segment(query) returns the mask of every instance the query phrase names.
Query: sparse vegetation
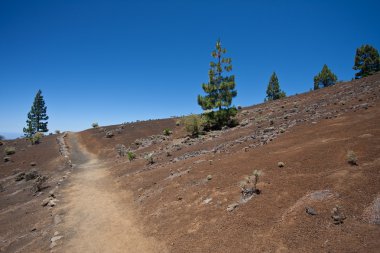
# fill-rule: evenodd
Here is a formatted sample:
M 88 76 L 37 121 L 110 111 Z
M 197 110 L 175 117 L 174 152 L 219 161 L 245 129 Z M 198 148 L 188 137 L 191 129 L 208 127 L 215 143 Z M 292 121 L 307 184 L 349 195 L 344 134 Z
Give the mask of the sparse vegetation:
M 181 122 L 182 121 L 178 120 L 176 122 L 176 126 L 180 126 Z
M 105 136 L 107 137 L 105 138 L 112 138 L 114 136 L 114 132 L 111 130 L 112 131 L 107 131 Z
M 377 49 L 370 45 L 362 45 L 361 47 L 356 50 L 355 61 L 353 69 L 360 71 L 355 74 L 355 78 L 358 79 L 373 74 L 378 71 L 380 70 L 380 63 L 379 54 L 377 50 Z
M 60 134 L 62 132 L 59 130 L 55 130 L 55 134 Z
M 194 138 L 198 137 L 203 131 L 204 125 L 204 119 L 202 116 L 194 114 L 190 114 L 192 115 L 187 116 L 183 119 L 183 123 L 185 126 L 185 128 L 189 135 Z
M 224 126 L 233 126 L 237 124 L 232 118 L 236 115 L 237 111 L 235 107 L 231 107 L 232 99 L 237 96 L 237 91 L 235 89 L 235 79 L 234 75 L 228 76 L 224 76 L 223 74 L 232 70 L 231 58 L 225 58 L 223 55 L 227 52 L 225 48 L 222 48 L 221 42 L 219 39 L 216 43 L 216 47 L 214 51 L 212 51 L 212 57 L 216 60 L 211 62 L 210 61 L 209 79 L 208 83 L 203 83 L 202 88 L 207 95 L 204 96 L 198 95 L 198 103 L 206 112 L 204 113 L 206 120 L 205 129 L 220 129 Z
M 358 162 L 357 157 L 354 151 L 350 150 L 347 153 L 346 157 L 347 161 L 350 165 L 358 165 Z
M 4 136 L 0 135 L 0 141 L 5 139 Z
M 330 70 L 326 64 L 325 64 L 322 69 L 320 73 L 317 74 L 314 78 L 314 90 L 316 90 L 322 87 L 326 87 L 331 86 L 335 84 L 337 80 L 337 76 Z
M 163 135 L 168 136 L 172 134 L 172 131 L 169 129 L 167 128 L 163 130 Z
M 43 136 L 44 136 L 43 133 L 39 132 L 36 133 L 31 137 L 29 139 L 32 145 L 39 144 Z
M 130 161 L 134 160 L 136 157 L 136 156 L 132 151 L 128 151 L 127 154 L 129 162 Z
M 16 153 L 16 148 L 15 147 L 7 146 L 9 147 L 5 147 L 4 151 L 6 155 L 11 155 Z
M 47 124 L 49 123 L 47 121 L 49 118 L 46 113 L 47 107 L 45 106 L 45 102 L 40 89 L 37 93 L 36 95 L 32 106 L 30 111 L 27 116 L 27 127 L 23 128 L 23 131 L 26 137 L 31 137 L 38 132 L 48 132 Z
M 265 100 L 267 101 L 276 100 L 281 98 L 286 97 L 286 95 L 284 91 L 281 91 L 279 83 L 278 78 L 275 72 L 272 73 L 274 74 L 272 74 L 269 82 L 267 88 L 267 92 L 266 90 L 267 95 Z
M 97 122 L 94 122 L 94 124 L 93 122 L 91 126 L 94 128 L 100 127 L 99 126 Z
M 152 152 L 150 153 L 149 153 L 145 155 L 145 159 L 148 163 L 149 164 L 154 164 L 154 160 L 153 155 L 155 153 Z

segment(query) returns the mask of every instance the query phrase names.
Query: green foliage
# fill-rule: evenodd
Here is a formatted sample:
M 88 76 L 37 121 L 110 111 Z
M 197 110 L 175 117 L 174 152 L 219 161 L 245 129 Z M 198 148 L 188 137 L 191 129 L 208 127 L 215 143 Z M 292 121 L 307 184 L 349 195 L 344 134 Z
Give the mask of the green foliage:
M 28 139 L 30 140 L 32 145 L 37 144 L 41 143 L 40 142 L 40 141 L 44 135 L 42 134 L 44 133 L 38 132 L 36 133 Z
M 191 115 L 184 117 L 183 122 L 184 125 L 186 130 L 190 136 L 195 138 L 199 136 L 203 131 L 205 120 L 203 116 L 192 114 Z
M 163 130 L 163 135 L 168 136 L 172 134 L 172 131 L 170 129 L 166 128 Z
M 93 122 L 95 123 L 92 123 L 92 127 L 95 128 L 99 127 L 98 123 L 97 122 Z
M 15 154 L 16 150 L 16 148 L 14 147 L 8 146 L 10 147 L 5 147 L 4 151 L 6 155 L 10 155 Z
M 35 133 L 40 132 L 48 132 L 47 124 L 49 123 L 47 121 L 49 118 L 46 113 L 46 108 L 44 98 L 43 98 L 41 90 L 38 90 L 37 94 L 36 95 L 32 106 L 30 111 L 27 116 L 27 122 L 26 120 L 27 125 L 23 130 L 25 134 L 25 136 L 30 137 L 32 137 Z
M 136 157 L 136 156 L 132 151 L 128 151 L 127 154 L 129 162 L 130 161 L 134 160 Z
M 205 113 L 208 126 L 213 129 L 219 129 L 231 123 L 231 117 L 236 116 L 236 109 L 231 107 L 232 99 L 237 96 L 237 91 L 235 89 L 235 79 L 234 75 L 224 75 L 232 70 L 231 58 L 225 58 L 223 55 L 227 52 L 225 48 L 223 48 L 219 39 L 216 43 L 216 48 L 212 52 L 212 57 L 216 60 L 211 62 L 210 61 L 209 79 L 208 83 L 203 83 L 202 87 L 206 95 L 204 96 L 198 95 L 198 103 L 203 109 L 209 111 Z
M 337 81 L 337 76 L 330 70 L 326 64 L 325 63 L 320 73 L 317 74 L 314 78 L 314 90 L 316 90 L 320 88 L 321 87 L 326 87 L 334 85 Z
M 60 130 L 55 130 L 55 134 L 60 134 L 61 133 Z
M 266 99 L 267 101 L 276 100 L 281 98 L 286 97 L 286 95 L 284 91 L 281 91 L 279 83 L 277 76 L 275 72 L 274 71 L 270 78 L 270 80 L 268 84 L 266 93 L 267 93 Z
M 362 77 L 365 77 L 374 73 L 380 70 L 380 63 L 379 54 L 376 48 L 375 48 L 370 45 L 362 45 L 361 47 L 356 50 L 356 51 L 355 61 L 353 69 L 355 70 L 359 70 L 359 72 L 355 74 L 355 78 L 358 79 Z
M 4 140 L 5 139 L 4 136 L 0 135 L 0 140 Z

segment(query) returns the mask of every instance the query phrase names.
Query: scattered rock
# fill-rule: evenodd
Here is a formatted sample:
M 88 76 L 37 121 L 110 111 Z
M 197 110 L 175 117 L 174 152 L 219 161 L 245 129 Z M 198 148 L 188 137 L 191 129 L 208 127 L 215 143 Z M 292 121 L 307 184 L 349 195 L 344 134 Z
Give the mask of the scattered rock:
M 179 196 L 178 195 L 177 200 L 179 200 L 179 201 L 183 199 L 183 197 Z
M 62 219 L 60 215 L 55 215 L 54 218 L 54 224 L 57 225 L 62 222 Z
M 339 206 L 337 206 L 333 208 L 331 212 L 331 218 L 333 219 L 333 223 L 336 225 L 342 224 L 343 222 L 346 218 L 346 216 L 341 212 L 343 211 L 341 211 Z
M 208 175 L 207 178 L 208 181 L 212 180 L 212 175 Z
M 233 210 L 239 206 L 239 204 L 238 203 L 234 203 L 229 205 L 228 204 L 227 210 L 228 212 L 232 212 Z
M 11 157 L 7 156 L 6 156 L 3 158 L 4 162 L 7 162 L 11 160 Z
M 15 178 L 15 181 L 20 181 L 24 179 L 25 179 L 25 173 L 23 172 L 21 172 L 17 174 Z
M 285 164 L 284 162 L 278 162 L 278 167 L 282 168 L 286 165 Z
M 37 165 L 36 162 L 31 162 L 30 165 L 31 166 L 33 167 Z
M 249 124 L 249 119 L 243 119 L 240 123 L 241 126 L 245 126 Z
M 41 206 L 47 206 L 51 199 L 50 197 L 45 199 L 44 199 L 41 204 Z
M 209 204 L 212 200 L 212 198 L 208 198 L 204 200 L 203 203 L 204 204 Z
M 25 180 L 28 181 L 35 179 L 40 175 L 38 174 L 37 170 L 32 170 L 26 173 L 25 174 Z
M 315 211 L 316 210 L 311 207 L 306 207 L 305 210 L 306 208 L 306 213 L 310 215 L 317 215 L 317 212 Z

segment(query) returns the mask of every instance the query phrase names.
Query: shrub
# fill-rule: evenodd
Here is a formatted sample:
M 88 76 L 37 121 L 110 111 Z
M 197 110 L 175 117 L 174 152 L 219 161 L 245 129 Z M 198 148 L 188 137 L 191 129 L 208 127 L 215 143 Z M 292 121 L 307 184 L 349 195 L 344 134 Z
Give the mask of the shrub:
M 172 134 L 172 131 L 169 129 L 167 128 L 163 130 L 163 134 L 166 136 L 168 136 Z
M 0 141 L 3 140 L 4 140 L 4 136 L 0 135 Z
M 131 161 L 135 159 L 136 157 L 136 156 L 132 151 L 128 151 L 127 154 L 129 161 Z
M 4 150 L 6 155 L 10 155 L 15 154 L 16 150 L 16 148 L 14 147 L 8 146 L 10 147 L 5 147 L 5 149 Z
M 358 165 L 357 157 L 355 153 L 353 152 L 355 151 L 349 150 L 347 153 L 346 158 L 348 163 L 352 165 Z
M 98 123 L 97 122 L 93 122 L 95 123 L 92 123 L 92 127 L 95 128 L 99 127 Z
M 55 134 L 60 134 L 61 133 L 60 130 L 55 130 Z
M 145 158 L 148 163 L 149 164 L 153 164 L 154 162 L 153 156 L 153 152 L 151 153 L 150 153 L 146 155 L 145 154 Z
M 180 126 L 181 122 L 182 121 L 178 120 L 176 122 L 176 126 Z
M 193 114 L 184 118 L 183 123 L 185 126 L 186 130 L 191 137 L 197 137 L 203 132 L 204 124 L 204 119 L 202 116 Z
M 39 132 L 38 132 L 34 134 L 30 139 L 32 145 L 39 144 L 42 137 L 43 137 L 43 133 Z
M 111 138 L 115 135 L 114 134 L 112 130 L 111 131 L 107 131 L 106 134 L 106 138 Z

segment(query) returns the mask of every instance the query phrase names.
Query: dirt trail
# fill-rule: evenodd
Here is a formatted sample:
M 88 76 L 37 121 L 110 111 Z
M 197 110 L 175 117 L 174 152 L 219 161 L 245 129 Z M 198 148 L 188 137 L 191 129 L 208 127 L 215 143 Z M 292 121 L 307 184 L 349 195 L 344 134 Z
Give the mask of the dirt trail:
M 134 209 L 129 203 L 133 200 L 128 192 L 119 190 L 112 179 L 109 176 L 106 166 L 93 155 L 87 152 L 78 142 L 75 134 L 69 134 L 69 145 L 71 150 L 73 163 L 76 164 L 76 173 L 73 173 L 70 184 L 64 192 L 66 214 L 61 229 L 64 230 L 62 234 L 64 237 L 62 246 L 56 248 L 60 252 L 166 252 L 164 246 L 152 238 L 145 237 L 139 228 Z

